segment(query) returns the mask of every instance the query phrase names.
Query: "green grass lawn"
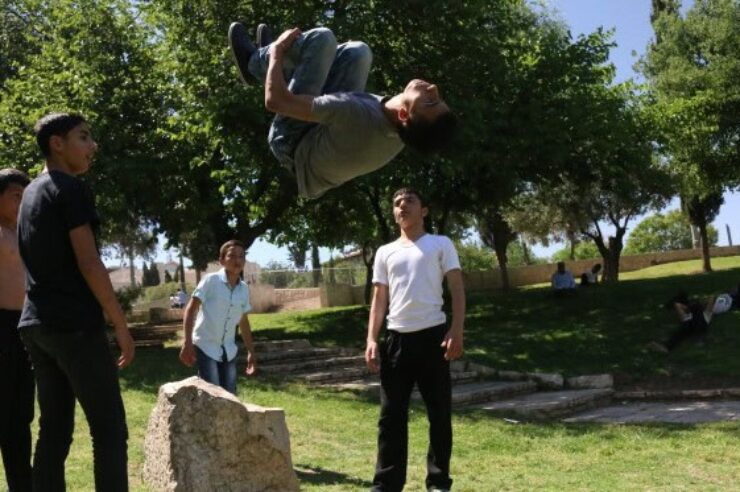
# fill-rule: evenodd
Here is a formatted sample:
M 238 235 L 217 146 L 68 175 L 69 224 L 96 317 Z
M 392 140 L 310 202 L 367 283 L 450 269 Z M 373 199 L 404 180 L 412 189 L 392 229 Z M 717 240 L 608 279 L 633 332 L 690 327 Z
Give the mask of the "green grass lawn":
M 717 271 L 708 275 L 687 275 L 698 269 L 697 261 L 664 265 L 624 275 L 620 284 L 580 291 L 574 299 L 554 300 L 545 289 L 527 289 L 504 294 L 470 295 L 466 345 L 468 357 L 502 369 L 561 371 L 567 374 L 617 372 L 647 379 L 670 375 L 683 380 L 702 377 L 728 381 L 740 380 L 740 316 L 733 312 L 714 321 L 709 339 L 703 347 L 687 345 L 668 357 L 644 351 L 644 342 L 663 336 L 673 325 L 671 314 L 658 308 L 680 286 L 699 296 L 719 291 L 740 280 L 740 257 L 713 260 Z M 456 411 L 454 418 L 455 442 L 452 466 L 455 491 L 530 490 L 666 490 L 739 491 L 740 475 L 740 424 L 667 425 L 535 424 L 510 424 L 478 412 Z M 347 491 L 368 489 L 373 472 L 378 404 L 357 396 L 251 379 L 239 378 L 239 397 L 248 402 L 285 408 L 295 465 L 305 491 Z M 147 422 L 159 385 L 194 374 L 178 363 L 176 346 L 160 350 L 139 350 L 135 363 L 120 374 L 130 433 L 129 452 L 132 490 L 148 490 L 142 485 L 143 443 Z M 257 336 L 272 338 L 306 337 L 318 345 L 364 346 L 367 308 L 355 307 L 296 314 L 253 315 L 252 320 Z M 83 415 L 78 409 L 78 425 L 67 466 L 68 490 L 93 490 L 91 448 Z M 423 408 L 414 407 L 410 421 L 410 460 L 407 491 L 423 490 L 427 426 Z

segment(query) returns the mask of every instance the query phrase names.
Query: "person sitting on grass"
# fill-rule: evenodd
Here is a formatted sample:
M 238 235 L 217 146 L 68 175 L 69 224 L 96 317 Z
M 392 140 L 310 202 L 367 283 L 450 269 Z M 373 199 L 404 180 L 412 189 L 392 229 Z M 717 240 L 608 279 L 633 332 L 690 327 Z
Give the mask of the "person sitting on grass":
M 273 43 L 267 26 L 261 23 L 257 28 L 256 47 L 251 41 L 243 24 L 236 22 L 231 24 L 228 35 L 230 47 L 241 78 L 246 84 L 258 81 L 265 84 L 265 107 L 276 114 L 270 129 L 268 139 L 272 151 L 280 163 L 295 173 L 299 195 L 313 199 L 354 178 L 374 171 L 386 165 L 407 145 L 423 153 L 437 152 L 450 141 L 456 126 L 456 118 L 441 96 L 436 85 L 420 79 L 411 80 L 401 93 L 387 97 L 366 93 L 365 88 L 372 62 L 372 53 L 367 44 L 357 41 L 338 44 L 333 32 L 326 28 L 316 28 L 303 33 L 297 28 L 286 30 Z
M 240 277 L 245 263 L 245 246 L 240 240 L 230 240 L 222 245 L 219 252 L 219 261 L 223 268 L 217 272 L 206 275 L 199 283 L 185 309 L 183 325 L 185 339 L 179 357 L 186 366 L 191 367 L 197 363 L 198 375 L 203 380 L 221 387 L 236 395 L 236 358 L 238 349 L 235 343 L 235 328 L 238 323 L 247 354 L 247 364 L 245 374 L 250 376 L 256 373 L 256 360 L 250 325 L 247 314 L 251 309 L 248 287 Z
M 561 261 L 557 263 L 557 271 L 552 274 L 551 279 L 551 286 L 556 295 L 562 295 L 568 293 L 574 293 L 577 286 L 572 274 L 572 273 L 565 268 L 565 263 Z
M 584 272 L 581 276 L 581 286 L 587 287 L 599 284 L 599 276 L 602 266 L 598 263 L 592 267 L 590 271 Z
M 709 326 L 715 314 L 721 314 L 733 309 L 740 309 L 739 285 L 732 288 L 729 292 L 710 297 L 705 304 L 690 300 L 685 292 L 681 292 L 666 303 L 664 307 L 674 309 L 679 319 L 679 327 L 663 342 L 652 341 L 648 346 L 651 350 L 663 353 L 669 353 L 682 343 L 691 338 L 702 340 L 707 336 Z

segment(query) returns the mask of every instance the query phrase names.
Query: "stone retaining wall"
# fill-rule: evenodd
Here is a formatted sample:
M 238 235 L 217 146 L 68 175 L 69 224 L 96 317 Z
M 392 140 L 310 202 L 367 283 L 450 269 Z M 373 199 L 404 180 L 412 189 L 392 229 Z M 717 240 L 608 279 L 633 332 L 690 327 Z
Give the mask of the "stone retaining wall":
M 274 289 L 275 297 L 275 305 L 281 305 L 289 302 L 320 297 L 321 288 L 303 288 L 301 289 Z
M 701 250 L 690 249 L 637 255 L 621 256 L 620 261 L 620 272 L 634 271 L 654 265 L 701 258 Z M 510 286 L 518 286 L 549 282 L 552 274 L 556 269 L 556 264 L 542 264 L 536 265 L 509 268 Z M 464 273 L 466 290 L 488 290 L 501 288 L 500 269 Z M 603 263 L 599 258 L 586 260 L 566 261 L 567 268 L 577 278 L 597 263 Z M 710 248 L 711 257 L 736 256 L 740 255 L 740 246 Z

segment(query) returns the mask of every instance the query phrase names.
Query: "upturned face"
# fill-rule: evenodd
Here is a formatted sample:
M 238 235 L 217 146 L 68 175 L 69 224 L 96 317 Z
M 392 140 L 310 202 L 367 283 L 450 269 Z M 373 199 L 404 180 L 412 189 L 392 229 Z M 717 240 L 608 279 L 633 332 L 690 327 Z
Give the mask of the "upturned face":
M 10 183 L 0 195 L 0 220 L 5 224 L 16 224 L 18 213 L 24 189 L 22 185 L 14 183 Z
M 226 272 L 237 275 L 241 273 L 245 264 L 245 250 L 238 246 L 231 246 L 226 251 L 224 255 L 220 260 L 221 265 L 223 266 Z
M 440 115 L 450 111 L 449 107 L 441 97 L 437 86 L 421 79 L 413 79 L 408 83 L 403 92 L 407 105 L 407 110 L 409 118 L 420 118 L 430 122 L 435 120 Z
M 52 136 L 50 143 L 53 152 L 61 158 L 66 164 L 70 172 L 76 175 L 86 173 L 92 164 L 93 159 L 99 147 L 92 137 L 89 126 L 85 123 L 82 123 L 69 131 L 66 136 Z
M 406 230 L 423 224 L 424 218 L 428 214 L 428 209 L 423 206 L 418 196 L 412 193 L 405 193 L 394 198 L 393 206 L 394 220 L 402 229 Z

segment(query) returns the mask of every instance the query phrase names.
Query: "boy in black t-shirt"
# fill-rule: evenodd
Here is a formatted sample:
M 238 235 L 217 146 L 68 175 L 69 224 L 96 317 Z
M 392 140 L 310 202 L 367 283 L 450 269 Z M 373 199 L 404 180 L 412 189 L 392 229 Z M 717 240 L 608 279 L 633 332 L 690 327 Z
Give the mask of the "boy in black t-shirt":
M 107 272 L 100 259 L 97 239 L 99 223 L 92 193 L 78 177 L 89 169 L 97 147 L 83 116 L 60 113 L 45 116 L 38 121 L 35 128 L 37 142 L 46 159 L 46 169 L 26 188 L 21 205 L 18 223 L 19 249 L 27 271 L 27 292 L 19 325 L 21 336 L 33 361 L 37 382 L 40 413 L 40 428 L 33 465 L 33 490 L 64 490 L 64 463 L 72 441 L 75 399 L 79 401 L 87 418 L 93 443 L 95 482 L 97 490 L 114 491 L 127 490 L 127 432 L 124 409 L 119 387 L 117 369 L 127 366 L 134 358 L 134 345 L 122 310 L 116 298 Z M 105 330 L 103 309 L 114 327 L 116 340 L 122 352 L 116 363 L 111 355 Z

